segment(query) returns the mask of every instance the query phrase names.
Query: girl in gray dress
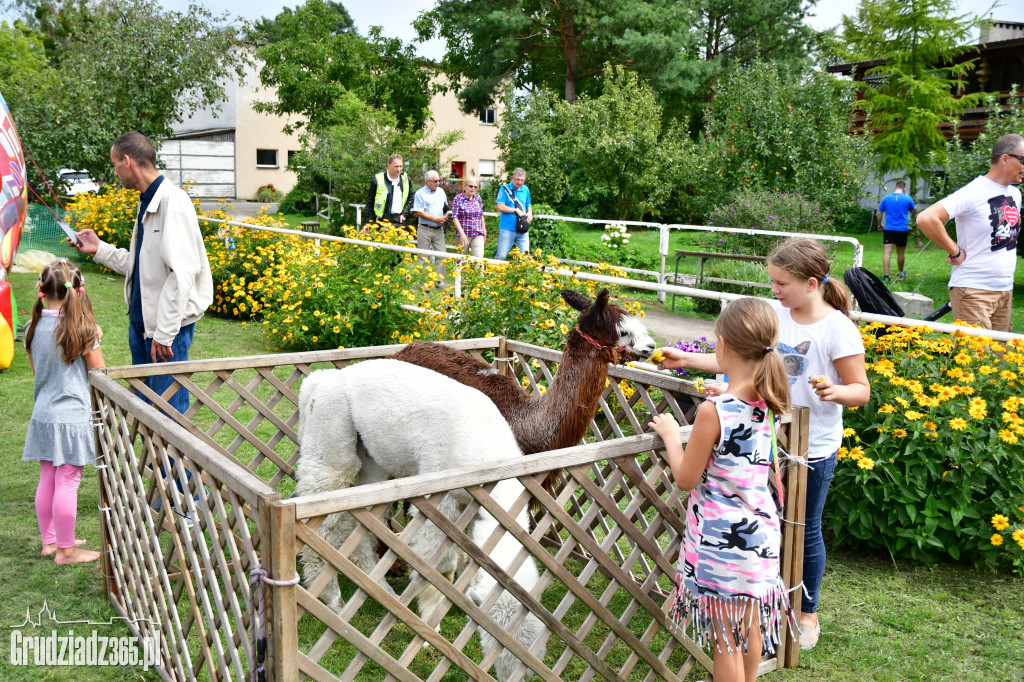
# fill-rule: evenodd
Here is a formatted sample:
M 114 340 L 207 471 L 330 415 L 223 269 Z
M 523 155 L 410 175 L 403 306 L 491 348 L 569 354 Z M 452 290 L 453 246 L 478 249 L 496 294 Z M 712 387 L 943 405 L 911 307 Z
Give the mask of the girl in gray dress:
M 99 552 L 83 549 L 84 540 L 76 539 L 77 494 L 84 465 L 95 462 L 95 451 L 91 420 L 87 370 L 104 366 L 99 340 L 101 332 L 94 318 L 81 273 L 77 267 L 64 258 L 45 266 L 39 278 L 39 291 L 25 339 L 25 346 L 35 377 L 34 406 L 25 442 L 23 461 L 39 461 L 41 467 L 35 502 L 44 556 L 53 555 L 57 564 L 90 562 L 99 559 Z

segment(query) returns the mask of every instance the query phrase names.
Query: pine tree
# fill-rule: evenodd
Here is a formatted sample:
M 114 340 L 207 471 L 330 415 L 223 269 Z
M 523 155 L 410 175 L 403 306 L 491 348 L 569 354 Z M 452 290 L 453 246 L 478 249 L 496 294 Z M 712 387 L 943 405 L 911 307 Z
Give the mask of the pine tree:
M 850 60 L 883 59 L 883 64 L 865 70 L 859 107 L 866 114 L 871 146 L 877 156 L 876 167 L 879 173 L 904 172 L 911 178 L 911 195 L 916 193 L 918 179 L 924 176 L 930 161 L 944 161 L 945 139 L 941 125 L 958 117 L 966 107 L 977 105 L 981 94 L 960 95 L 977 59 L 957 59 L 975 48 L 966 45 L 976 22 L 970 15 L 955 15 L 955 0 L 862 0 L 855 18 L 843 16 L 843 35 Z

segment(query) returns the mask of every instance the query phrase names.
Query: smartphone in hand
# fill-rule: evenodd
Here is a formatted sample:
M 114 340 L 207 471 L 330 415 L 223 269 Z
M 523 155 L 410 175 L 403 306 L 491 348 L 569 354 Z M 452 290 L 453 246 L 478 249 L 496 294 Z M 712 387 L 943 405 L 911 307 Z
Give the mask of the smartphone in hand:
M 67 238 L 72 244 L 76 246 L 80 246 L 81 244 L 78 239 L 76 234 L 68 224 L 68 223 L 62 220 L 58 220 L 58 224 L 62 230 L 65 234 Z

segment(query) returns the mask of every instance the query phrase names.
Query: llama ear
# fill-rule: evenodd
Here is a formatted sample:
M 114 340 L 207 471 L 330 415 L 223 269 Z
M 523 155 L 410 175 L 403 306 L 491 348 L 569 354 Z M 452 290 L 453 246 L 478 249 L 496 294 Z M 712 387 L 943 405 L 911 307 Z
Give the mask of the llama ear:
M 577 310 L 582 312 L 592 304 L 592 300 L 576 291 L 568 289 L 564 289 L 560 292 L 562 297 L 568 305 Z
M 597 314 L 602 314 L 608 305 L 610 297 L 609 289 L 605 288 L 599 292 L 594 303 L 594 309 Z

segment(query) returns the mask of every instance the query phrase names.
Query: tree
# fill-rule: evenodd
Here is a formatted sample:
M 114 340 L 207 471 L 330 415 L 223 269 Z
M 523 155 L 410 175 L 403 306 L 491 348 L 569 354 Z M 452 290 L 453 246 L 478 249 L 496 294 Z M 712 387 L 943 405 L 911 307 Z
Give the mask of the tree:
M 946 140 L 940 125 L 959 116 L 965 109 L 980 103 L 981 93 L 959 96 L 974 65 L 975 59 L 960 59 L 972 48 L 965 45 L 976 22 L 968 15 L 954 15 L 955 0 L 862 0 L 855 17 L 843 16 L 843 35 L 850 59 L 882 59 L 885 63 L 867 69 L 861 84 L 863 98 L 858 104 L 866 116 L 871 146 L 878 158 L 876 166 L 879 173 L 906 172 L 911 180 L 910 194 L 916 194 L 917 179 L 926 174 L 929 163 L 943 161 Z
M 164 11 L 155 0 L 82 0 L 76 3 L 47 5 L 59 19 L 43 23 L 48 26 L 61 25 L 68 30 L 55 31 L 48 37 L 48 68 L 26 78 L 22 88 L 16 89 L 9 101 L 24 142 L 43 170 L 51 173 L 61 168 L 87 169 L 96 178 L 110 177 L 109 147 L 112 141 L 124 131 L 136 130 L 158 140 L 172 134 L 172 126 L 201 107 L 213 107 L 224 99 L 224 80 L 232 74 L 240 74 L 241 57 L 235 49 L 236 33 L 205 10 L 194 6 L 186 13 Z
M 756 58 L 790 59 L 803 56 L 813 31 L 803 24 L 802 0 L 765 0 L 756 4 L 734 0 L 515 0 L 506 3 L 495 0 L 440 0 L 434 10 L 421 14 L 415 24 L 421 40 L 437 36 L 446 40 L 446 54 L 439 66 L 457 89 L 465 112 L 482 110 L 508 84 L 520 89 L 558 88 L 570 104 L 581 94 L 600 95 L 600 81 L 608 65 L 628 67 L 652 85 L 663 105 L 673 113 L 690 100 L 708 98 L 716 79 L 727 70 Z
M 335 124 L 331 119 L 335 104 L 349 92 L 355 93 L 371 107 L 385 109 L 393 113 L 402 128 L 418 131 L 425 126 L 430 99 L 429 72 L 410 46 L 403 45 L 400 40 L 384 37 L 376 26 L 367 38 L 357 34 L 344 7 L 329 0 L 308 0 L 293 11 L 287 8 L 272 20 L 264 20 L 250 36 L 255 42 L 262 43 L 255 52 L 262 65 L 260 74 L 263 85 L 276 91 L 276 101 L 259 103 L 256 109 L 282 115 L 296 114 L 306 122 L 295 126 L 307 125 L 314 131 Z
M 607 71 L 600 97 L 582 96 L 572 105 L 547 92 L 508 100 L 498 139 L 502 160 L 507 170 L 520 165 L 528 170 L 532 194 L 540 201 L 569 203 L 576 214 L 637 220 L 646 214 L 657 213 L 676 185 L 679 160 L 687 153 L 688 137 L 684 129 L 673 123 L 664 123 L 654 90 L 635 74 L 620 67 L 611 67 Z
M 992 150 L 997 140 L 1004 135 L 1024 131 L 1024 93 L 1015 85 L 1004 99 L 1000 93 L 988 93 L 984 95 L 983 107 L 989 113 L 984 129 L 975 140 L 968 143 L 955 134 L 947 141 L 942 154 L 943 162 L 938 161 L 939 153 L 933 156 L 932 167 L 940 170 L 929 175 L 928 179 L 935 196 L 947 196 L 980 175 L 987 173 L 990 167 Z
M 720 83 L 718 94 L 706 111 L 706 133 L 702 155 L 701 190 L 719 195 L 715 203 L 728 203 L 728 195 L 737 188 L 785 192 L 799 191 L 807 194 L 826 207 L 841 214 L 855 208 L 868 155 L 864 139 L 848 135 L 848 112 L 853 99 L 852 84 L 812 69 L 785 69 L 774 63 L 758 62 L 745 69 L 735 71 Z
M 437 168 L 444 150 L 462 138 L 462 131 L 452 131 L 434 138 L 424 131 L 403 129 L 392 111 L 372 107 L 352 92 L 344 92 L 338 98 L 330 114 L 331 125 L 305 130 L 301 135 L 302 147 L 300 181 L 304 187 L 331 191 L 335 195 L 354 201 L 363 201 L 371 177 L 386 167 L 388 156 L 395 152 L 403 154 L 408 174 L 415 176 L 419 167 Z
M 686 27 L 689 13 L 684 4 L 667 0 L 514 0 L 507 2 L 496 0 L 440 0 L 434 9 L 421 14 L 415 23 L 421 41 L 437 36 L 446 41 L 446 54 L 439 66 L 455 85 L 467 79 L 458 94 L 465 112 L 479 111 L 489 105 L 506 84 L 519 88 L 560 87 L 567 102 L 574 102 L 578 94 L 587 89 L 597 95 L 596 77 L 604 72 L 606 62 L 615 65 L 630 62 L 634 56 L 632 52 L 646 49 L 656 53 L 662 69 L 672 70 L 676 59 L 686 59 L 684 49 L 693 42 Z

